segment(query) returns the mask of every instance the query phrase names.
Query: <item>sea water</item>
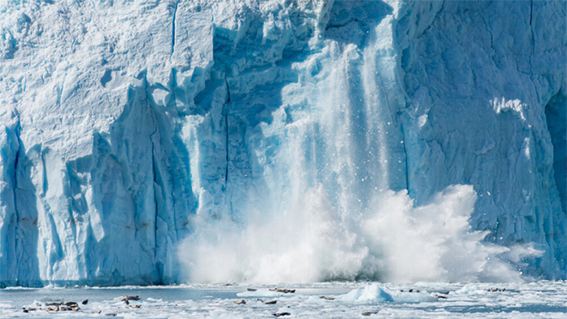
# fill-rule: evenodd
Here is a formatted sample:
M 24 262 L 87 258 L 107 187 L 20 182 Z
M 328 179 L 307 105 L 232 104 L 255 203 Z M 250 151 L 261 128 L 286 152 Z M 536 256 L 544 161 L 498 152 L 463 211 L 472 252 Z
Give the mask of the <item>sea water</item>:
M 98 318 L 105 317 L 128 318 L 275 318 L 276 314 L 284 318 L 477 318 L 567 318 L 567 282 L 540 281 L 528 283 L 476 283 L 472 284 L 419 282 L 414 284 L 395 284 L 364 282 L 337 282 L 281 286 L 277 288 L 296 290 L 288 293 L 273 291 L 276 286 L 262 286 L 223 284 L 141 287 L 137 286 L 128 286 L 109 288 L 92 287 L 44 288 L 39 289 L 21 288 L 0 289 L 0 318 L 26 317 L 35 318 Z M 47 311 L 45 303 L 77 301 L 80 307 L 79 311 Z M 122 300 L 127 296 L 140 296 L 140 301 L 131 300 L 128 304 Z M 83 300 L 88 300 L 88 304 L 82 305 Z

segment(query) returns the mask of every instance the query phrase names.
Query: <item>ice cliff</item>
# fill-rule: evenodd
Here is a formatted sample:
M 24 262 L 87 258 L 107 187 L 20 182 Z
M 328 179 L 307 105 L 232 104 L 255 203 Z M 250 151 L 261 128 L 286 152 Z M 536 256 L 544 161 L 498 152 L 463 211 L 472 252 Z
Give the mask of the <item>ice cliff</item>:
M 473 230 L 488 231 L 487 241 L 506 246 L 531 243 L 545 254 L 518 262 L 523 272 L 548 279 L 567 278 L 566 170 L 567 76 L 567 1 L 474 1 L 206 0 L 132 1 L 8 0 L 0 3 L 0 281 L 4 285 L 42 285 L 47 283 L 116 284 L 160 284 L 180 281 L 177 243 L 196 231 L 196 219 L 243 221 L 246 214 L 293 210 L 304 194 L 314 190 L 323 192 L 338 215 L 363 214 L 375 204 L 374 193 L 406 190 L 418 205 L 426 205 L 449 185 L 466 184 L 473 186 L 478 198 L 469 221 Z

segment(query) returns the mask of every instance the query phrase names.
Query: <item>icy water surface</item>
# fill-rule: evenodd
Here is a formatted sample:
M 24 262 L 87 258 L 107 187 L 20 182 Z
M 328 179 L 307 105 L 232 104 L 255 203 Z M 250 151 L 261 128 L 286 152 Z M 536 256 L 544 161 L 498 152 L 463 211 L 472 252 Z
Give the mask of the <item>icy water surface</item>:
M 223 285 L 198 285 L 158 287 L 79 288 L 49 288 L 37 289 L 13 288 L 0 290 L 0 318 L 22 317 L 41 318 L 74 317 L 87 318 L 275 318 L 277 313 L 282 318 L 567 318 L 567 282 L 543 282 L 523 284 L 466 284 L 420 283 L 409 285 L 358 283 L 326 283 L 307 285 L 291 285 L 278 287 L 296 291 L 287 293 L 271 291 L 269 286 Z M 77 311 L 46 311 L 46 303 L 66 302 L 77 301 L 81 309 Z M 139 296 L 141 300 L 122 301 L 125 295 Z M 81 302 L 87 299 L 88 303 L 84 306 Z

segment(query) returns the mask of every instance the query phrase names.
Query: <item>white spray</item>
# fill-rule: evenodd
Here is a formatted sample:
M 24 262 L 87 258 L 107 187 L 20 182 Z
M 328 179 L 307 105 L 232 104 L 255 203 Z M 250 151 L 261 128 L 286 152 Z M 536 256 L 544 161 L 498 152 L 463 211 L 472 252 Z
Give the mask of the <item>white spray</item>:
M 375 210 L 363 218 L 344 223 L 331 205 L 323 188 L 310 189 L 295 205 L 296 209 L 271 215 L 270 219 L 262 219 L 259 211 L 248 215 L 245 228 L 225 219 L 215 223 L 208 222 L 198 223 L 197 231 L 180 246 L 189 281 L 198 282 L 300 283 L 333 280 L 374 279 L 391 282 L 440 281 L 465 282 L 489 280 L 508 281 L 520 281 L 520 273 L 502 256 L 511 251 L 507 248 L 482 242 L 486 232 L 472 231 L 468 219 L 473 210 L 476 195 L 471 186 L 459 185 L 449 187 L 435 197 L 434 201 L 428 205 L 413 208 L 413 200 L 403 190 L 397 193 L 390 191 L 375 195 Z M 537 255 L 538 251 L 523 251 L 518 258 L 528 255 Z M 357 225 L 350 229 L 345 229 L 346 224 Z

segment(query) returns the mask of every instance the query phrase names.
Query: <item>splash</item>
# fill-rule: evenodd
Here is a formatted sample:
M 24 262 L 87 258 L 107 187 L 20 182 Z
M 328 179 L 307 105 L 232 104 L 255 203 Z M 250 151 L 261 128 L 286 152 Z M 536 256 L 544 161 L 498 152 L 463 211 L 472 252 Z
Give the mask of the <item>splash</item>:
M 198 230 L 180 246 L 180 257 L 186 268 L 189 282 L 297 283 L 336 280 L 370 279 L 391 282 L 440 281 L 461 282 L 484 281 L 521 281 L 521 274 L 513 265 L 527 256 L 536 256 L 541 253 L 535 249 L 516 248 L 512 249 L 484 242 L 487 232 L 472 231 L 468 220 L 474 209 L 476 194 L 471 186 L 456 184 L 437 194 L 431 204 L 415 207 L 406 191 L 395 192 L 391 191 L 376 194 L 368 211 L 339 216 L 322 186 L 311 189 L 293 205 L 293 209 L 273 214 L 263 214 L 254 210 L 244 222 L 238 223 L 225 219 L 215 221 L 195 220 Z
M 368 254 L 368 248 L 358 245 L 356 235 L 345 228 L 326 196 L 322 187 L 308 191 L 302 199 L 294 205 L 294 209 L 276 214 L 271 214 L 269 219 L 265 220 L 260 212 L 254 211 L 242 227 L 228 220 L 219 220 L 216 224 L 209 221 L 200 221 L 197 232 L 183 242 L 180 248 L 181 259 L 189 271 L 189 280 L 193 282 L 243 282 L 266 283 L 297 282 L 314 282 L 330 279 L 354 279 L 356 272 L 352 270 L 361 269 L 363 260 Z

